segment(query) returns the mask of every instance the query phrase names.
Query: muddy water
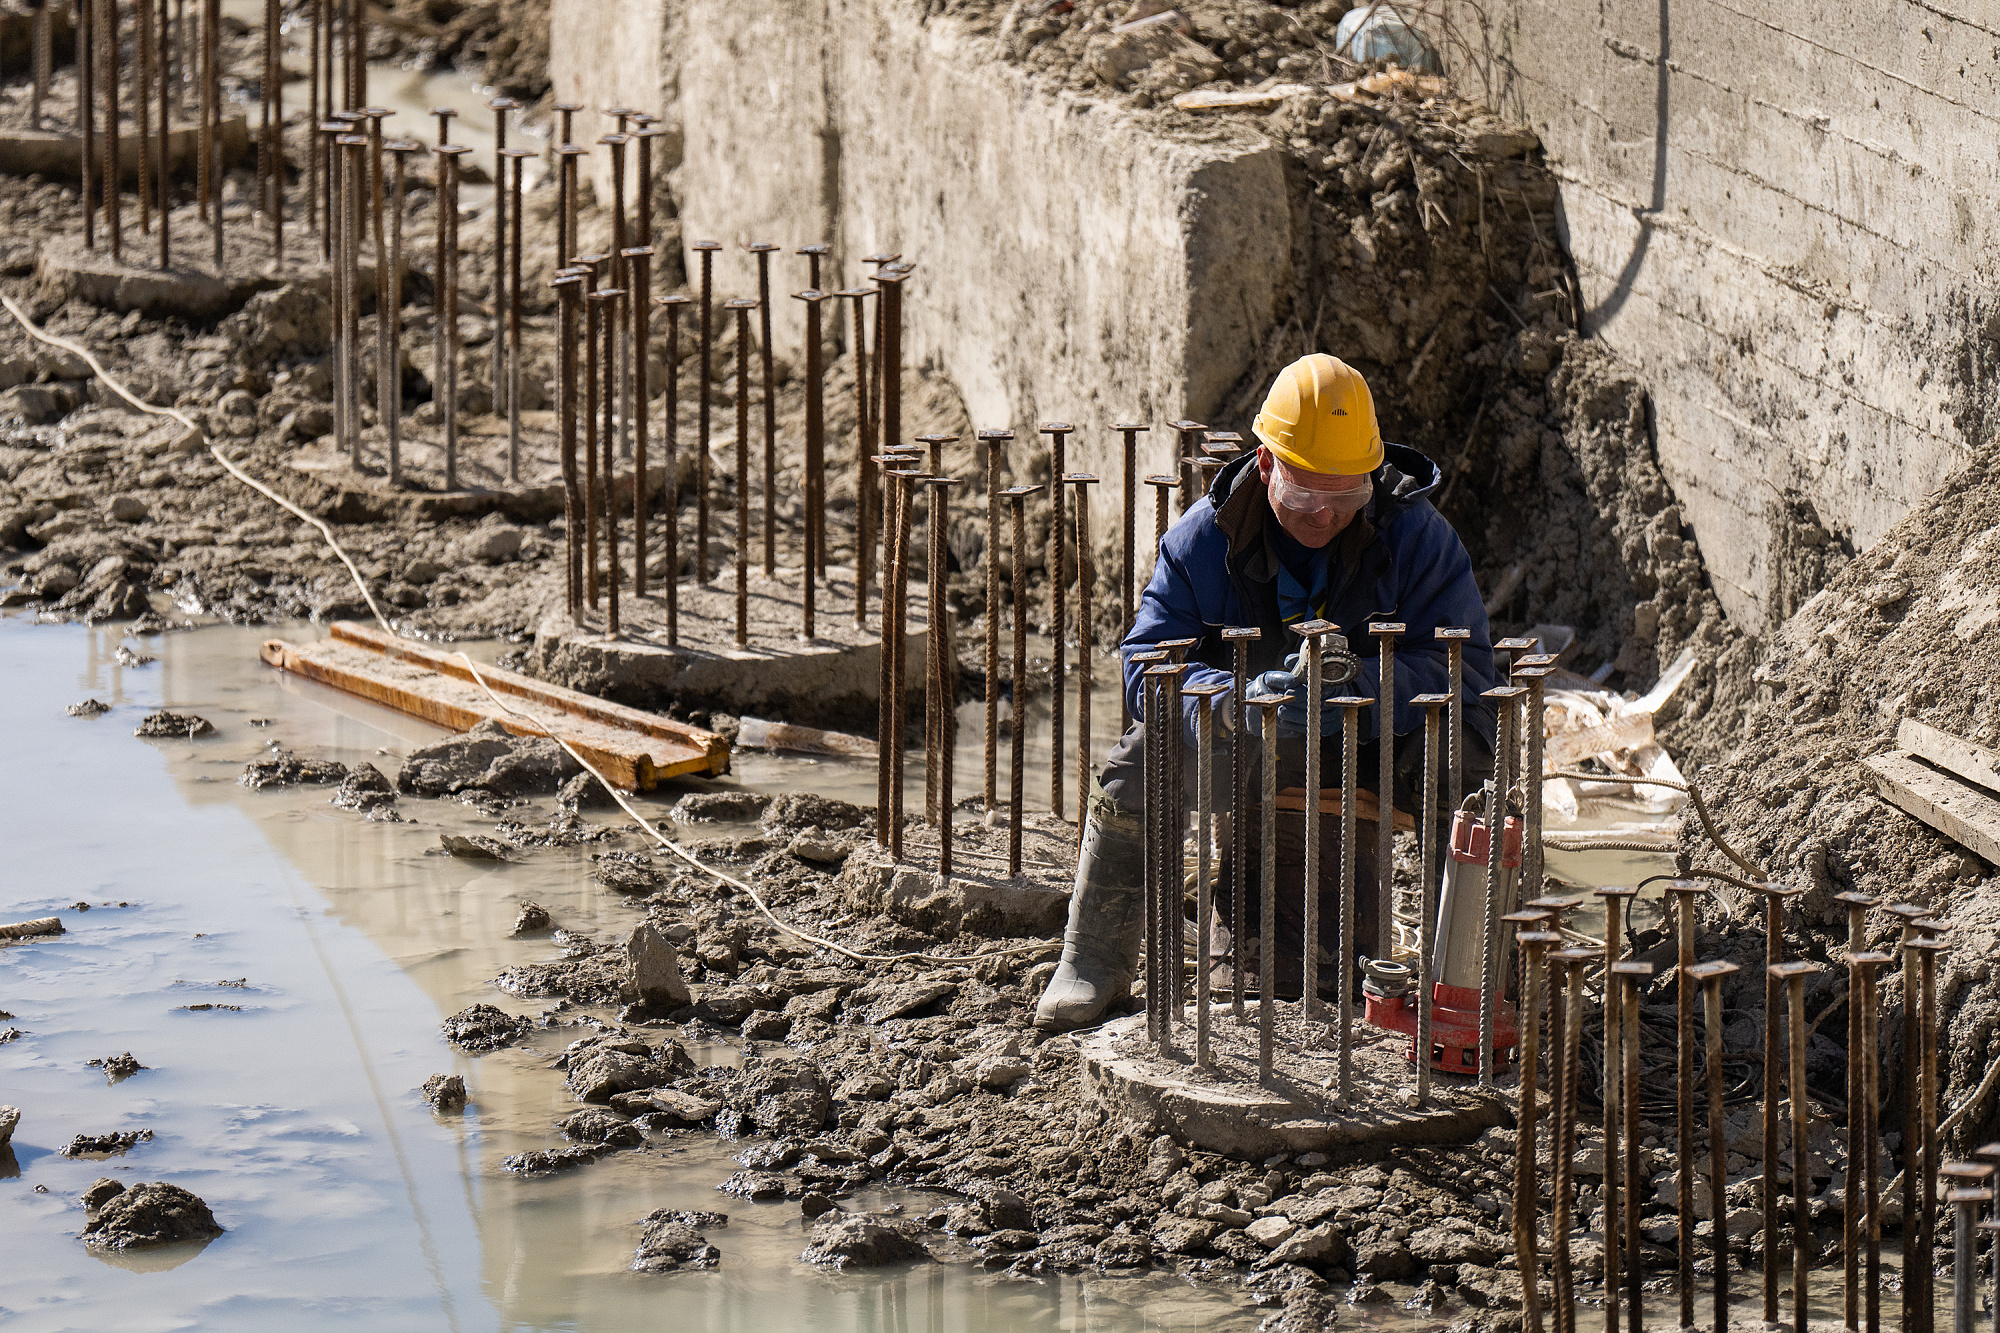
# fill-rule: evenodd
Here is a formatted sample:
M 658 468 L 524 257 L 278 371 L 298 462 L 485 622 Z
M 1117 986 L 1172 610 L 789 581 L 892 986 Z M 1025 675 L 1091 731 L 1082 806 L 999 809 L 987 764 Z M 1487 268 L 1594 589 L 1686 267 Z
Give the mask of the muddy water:
M 795 1206 L 742 1204 L 711 1189 L 735 1164 L 705 1135 L 656 1143 L 551 1179 L 521 1180 L 498 1168 L 507 1154 L 559 1144 L 552 1122 L 572 1108 L 545 1056 L 576 1032 L 548 1032 L 537 1047 L 466 1058 L 441 1042 L 439 1018 L 479 999 L 522 1013 L 545 1005 L 496 994 L 485 982 L 503 966 L 550 956 L 548 942 L 506 937 L 520 900 L 537 899 L 564 925 L 607 932 L 628 928 L 637 911 L 587 881 L 584 852 L 540 852 L 528 863 L 494 868 L 433 855 L 440 831 L 490 825 L 455 804 L 407 801 L 408 823 L 371 823 L 327 805 L 327 788 L 245 791 L 234 779 L 269 743 L 390 771 L 435 729 L 261 666 L 255 644 L 275 631 L 213 628 L 143 641 L 157 664 L 119 667 L 116 632 L 0 619 L 0 732 L 10 741 L 0 786 L 7 855 L 0 859 L 0 919 L 61 914 L 69 934 L 0 949 L 0 1024 L 25 1034 L 0 1048 L 0 1099 L 24 1111 L 11 1158 L 0 1157 L 0 1319 L 22 1328 L 618 1328 L 657 1324 L 662 1299 L 694 1329 L 1131 1329 L 1247 1326 L 1254 1321 L 1242 1295 L 1153 1276 L 1007 1281 L 958 1263 L 838 1276 L 795 1264 L 804 1239 Z M 212 1243 L 129 1258 L 95 1256 L 80 1244 L 77 1193 L 98 1177 L 172 1180 L 205 1197 L 228 1232 Z M 626 1272 L 639 1215 L 658 1207 L 721 1208 L 733 1221 L 710 1234 L 725 1256 L 718 1272 L 652 1276 Z M 218 734 L 189 742 L 143 742 L 130 735 L 140 716 L 161 703 L 210 718 Z M 75 1134 L 144 1128 L 156 1136 L 119 1159 L 70 1161 L 56 1151 Z M 466 1115 L 434 1116 L 414 1091 L 430 1073 L 463 1073 L 475 1103 Z M 112 1086 L 85 1061 L 129 1050 L 149 1069 Z M 800 776 L 795 761 L 744 759 L 744 777 L 776 785 Z M 88 696 L 114 706 L 94 721 L 65 717 L 63 708 Z

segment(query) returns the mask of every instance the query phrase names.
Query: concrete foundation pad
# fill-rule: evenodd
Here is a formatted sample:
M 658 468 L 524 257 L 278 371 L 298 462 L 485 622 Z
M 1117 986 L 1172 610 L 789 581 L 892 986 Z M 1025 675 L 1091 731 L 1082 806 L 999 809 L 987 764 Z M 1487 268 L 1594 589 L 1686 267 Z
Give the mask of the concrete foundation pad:
M 800 569 L 780 567 L 772 578 L 753 568 L 748 577 L 748 644 L 735 643 L 736 607 L 733 569 L 724 567 L 709 585 L 683 578 L 678 589 L 678 643 L 667 642 L 662 589 L 654 583 L 644 598 L 631 596 L 629 580 L 621 594 L 621 633 L 607 634 L 604 602 L 579 625 L 560 609 L 549 612 L 535 630 L 531 675 L 636 707 L 661 708 L 669 704 L 750 714 L 808 726 L 874 732 L 877 720 L 880 659 L 879 598 L 871 596 L 866 628 L 853 625 L 853 570 L 835 566 L 818 594 L 815 638 L 803 639 Z M 927 599 L 914 587 L 908 599 L 907 694 L 921 697 Z M 683 530 L 679 549 L 686 555 L 692 538 Z
M 1074 827 L 1045 814 L 1030 816 L 1023 837 L 1023 874 L 1018 879 L 1007 876 L 1008 831 L 1003 812 L 996 825 L 962 821 L 954 825 L 954 872 L 948 880 L 940 876 L 937 829 L 912 826 L 906 833 L 903 859 L 892 860 L 886 850 L 870 844 L 849 855 L 837 885 L 850 907 L 863 912 L 882 913 L 911 926 L 945 938 L 963 934 L 988 937 L 1059 937 L 1065 928 L 1076 859 Z
M 37 175 L 66 180 L 79 180 L 82 157 L 81 137 L 73 133 L 11 128 L 0 131 L 0 174 L 20 176 Z M 191 125 L 171 130 L 168 136 L 168 170 L 177 178 L 194 176 L 199 166 L 199 128 Z M 225 169 L 247 161 L 252 154 L 246 116 L 236 116 L 223 119 L 219 145 Z M 142 143 L 135 131 L 122 134 L 119 141 L 121 176 L 126 184 L 136 184 Z M 153 139 L 145 143 L 149 171 L 152 165 Z M 102 157 L 95 158 L 100 179 Z M 100 138 L 99 155 L 106 150 Z
M 1193 1067 L 1193 1023 L 1175 1024 L 1174 1052 L 1156 1053 L 1146 1041 L 1144 1013 L 1114 1020 L 1078 1036 L 1085 1091 L 1108 1110 L 1206 1149 L 1252 1158 L 1312 1151 L 1355 1160 L 1394 1145 L 1468 1143 L 1486 1129 L 1512 1121 L 1512 1077 L 1499 1090 L 1482 1093 L 1467 1080 L 1434 1075 L 1428 1105 L 1414 1106 L 1415 1072 L 1407 1057 L 1408 1038 L 1355 1023 L 1353 1057 L 1355 1094 L 1347 1107 L 1336 1096 L 1338 1065 L 1331 1026 L 1301 1019 L 1299 1005 L 1279 1002 L 1273 1087 L 1259 1084 L 1257 1004 L 1246 1003 L 1243 1023 L 1232 1018 L 1225 995 L 1211 1009 L 1211 1069 Z
M 143 233 L 129 208 L 123 233 L 123 258 L 113 259 L 107 236 L 100 231 L 95 250 L 84 248 L 80 236 L 44 243 L 36 257 L 35 277 L 42 300 L 77 300 L 107 310 L 206 320 L 234 313 L 259 292 L 299 283 L 329 293 L 331 285 L 327 267 L 305 256 L 312 239 L 302 234 L 287 237 L 287 263 L 274 266 L 268 234 L 254 231 L 249 211 L 231 208 L 226 216 L 224 262 L 219 268 L 213 263 L 212 232 L 191 207 L 174 211 L 169 268 L 158 267 L 158 235 Z M 359 277 L 365 298 L 373 293 L 373 265 L 363 263 Z

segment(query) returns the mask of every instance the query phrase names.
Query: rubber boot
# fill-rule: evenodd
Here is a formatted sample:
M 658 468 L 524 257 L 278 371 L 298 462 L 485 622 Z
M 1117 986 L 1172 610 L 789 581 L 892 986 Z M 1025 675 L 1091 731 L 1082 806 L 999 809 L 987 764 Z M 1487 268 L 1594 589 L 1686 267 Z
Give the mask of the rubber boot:
M 1036 1009 L 1033 1026 L 1044 1031 L 1064 1032 L 1098 1023 L 1110 1003 L 1129 997 L 1144 928 L 1144 843 L 1141 817 L 1121 812 L 1100 793 L 1092 793 L 1061 959 Z

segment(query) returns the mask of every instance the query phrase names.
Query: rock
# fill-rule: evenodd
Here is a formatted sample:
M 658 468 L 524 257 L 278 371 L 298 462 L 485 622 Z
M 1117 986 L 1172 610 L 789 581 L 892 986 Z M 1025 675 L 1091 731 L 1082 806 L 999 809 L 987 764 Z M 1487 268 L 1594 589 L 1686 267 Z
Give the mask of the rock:
M 671 816 L 679 822 L 712 822 L 756 819 L 768 806 L 771 798 L 761 794 L 739 791 L 721 791 L 709 793 L 691 793 L 681 798 L 672 809 Z
M 686 1222 L 664 1218 L 642 1220 L 643 1233 L 630 1268 L 640 1272 L 667 1272 L 682 1268 L 711 1269 L 720 1265 L 720 1251 Z
M 1377 1280 L 1399 1280 L 1410 1275 L 1415 1270 L 1415 1262 L 1409 1249 L 1400 1242 L 1390 1241 L 1363 1243 L 1355 1252 L 1355 1268 Z
M 660 1047 L 659 1058 L 612 1050 L 589 1051 L 569 1069 L 567 1084 L 573 1094 L 584 1102 L 604 1103 L 615 1093 L 663 1087 L 694 1071 L 692 1062 L 678 1043 L 669 1042 Z
M 18 1108 L 10 1105 L 0 1105 L 0 1148 L 8 1145 L 21 1117 Z
M 92 698 L 67 706 L 65 711 L 70 717 L 94 718 L 110 711 L 110 706 Z
M 503 1159 L 501 1165 L 504 1170 L 527 1175 L 545 1174 L 575 1167 L 594 1161 L 614 1150 L 602 1145 L 594 1145 L 545 1151 L 534 1151 L 513 1155 Z
M 214 727 L 207 720 L 193 714 L 183 715 L 161 710 L 145 716 L 133 735 L 144 738 L 187 739 L 213 733 Z
M 879 1101 L 888 1098 L 895 1090 L 894 1083 L 879 1074 L 865 1073 L 850 1077 L 841 1084 L 836 1094 L 839 1099 L 851 1101 Z
M 618 892 L 644 896 L 657 892 L 664 884 L 663 878 L 643 854 L 627 852 L 602 853 L 593 860 L 592 877 L 597 883 Z
M 1105 1237 L 1098 1245 L 1094 1253 L 1094 1261 L 1099 1267 L 1110 1268 L 1140 1267 L 1150 1263 L 1153 1251 L 1152 1241 L 1148 1236 L 1127 1233 L 1115 1233 Z
M 760 821 L 765 828 L 775 830 L 803 830 L 815 829 L 841 831 L 851 830 L 873 822 L 873 810 L 840 800 L 804 791 L 786 792 L 771 799 L 764 809 Z
M 146 1069 L 129 1051 L 116 1056 L 88 1061 L 87 1066 L 102 1069 L 105 1073 L 109 1082 L 116 1083 Z
M 1328 1224 L 1323 1224 L 1301 1229 L 1272 1249 L 1263 1263 L 1268 1266 L 1290 1263 L 1304 1263 L 1336 1260 L 1345 1248 L 1345 1239 Z
M 74 385 L 63 383 L 20 385 L 0 394 L 0 421 L 12 420 L 28 426 L 44 425 L 56 422 L 80 405 L 83 397 Z
M 453 559 L 459 563 L 471 562 L 489 565 L 497 564 L 515 558 L 522 549 L 524 535 L 521 529 L 508 523 L 497 514 L 490 514 L 470 533 L 452 544 Z
M 635 927 L 626 940 L 628 987 L 626 998 L 664 1014 L 690 1003 L 691 993 L 681 973 L 678 952 L 673 944 L 652 921 L 646 921 Z
M 1014 1057 L 993 1057 L 979 1062 L 975 1071 L 975 1080 L 979 1086 L 994 1091 L 1003 1091 L 1022 1079 L 1028 1077 L 1033 1067 L 1024 1060 Z
M 1414 1260 L 1425 1265 L 1455 1265 L 1469 1263 L 1489 1267 L 1507 1245 L 1502 1238 L 1482 1227 L 1463 1233 L 1434 1225 L 1425 1227 L 1411 1234 L 1408 1245 Z
M 462 1109 L 468 1101 L 467 1091 L 462 1076 L 454 1074 L 436 1074 L 427 1079 L 422 1086 L 421 1094 L 426 1102 L 436 1110 L 442 1112 Z
M 393 784 L 371 763 L 363 762 L 346 773 L 331 799 L 331 804 L 341 808 L 370 812 L 392 805 L 397 798 Z
M 662 1117 L 671 1127 L 682 1128 L 698 1127 L 713 1119 L 722 1107 L 719 1102 L 680 1090 L 661 1088 L 630 1095 L 643 1098 L 650 1114 Z M 613 1105 L 620 1105 L 620 1098 L 613 1097 Z
M 289 750 L 279 750 L 267 757 L 249 762 L 238 780 L 241 786 L 253 790 L 276 786 L 339 783 L 346 778 L 348 771 L 345 765 L 334 761 L 304 759 Z
M 558 793 L 558 804 L 573 810 L 616 808 L 617 803 L 610 792 L 599 779 L 587 772 L 579 772 L 562 786 Z
M 836 867 L 843 864 L 852 849 L 848 845 L 821 834 L 808 831 L 795 836 L 787 847 L 787 852 L 795 858 L 812 864 Z
M 1275 1215 L 1256 1219 L 1243 1229 L 1251 1238 L 1266 1249 L 1274 1249 L 1299 1231 L 1297 1224 L 1284 1217 Z
M 1039 1237 L 1030 1229 L 1004 1228 L 989 1232 L 977 1241 L 980 1248 L 990 1251 L 1020 1251 L 1034 1249 L 1039 1243 Z
M 113 497 L 107 505 L 107 513 L 113 521 L 125 524 L 134 524 L 145 521 L 151 514 L 145 502 L 134 496 L 122 494 Z
M 511 844 L 483 835 L 465 835 L 447 833 L 440 835 L 440 843 L 444 851 L 456 858 L 488 861 L 507 862 L 513 860 L 513 854 L 517 849 Z
M 1336 1327 L 1337 1307 L 1333 1299 L 1323 1292 L 1309 1288 L 1293 1288 L 1283 1295 L 1280 1311 L 1259 1324 L 1259 1333 L 1319 1333 Z
M 788 1036 L 794 1022 L 792 1017 L 780 1011 L 758 1010 L 744 1020 L 740 1030 L 745 1040 L 782 1041 Z
M 759 1133 L 775 1136 L 813 1133 L 822 1128 L 832 1107 L 827 1084 L 817 1065 L 802 1058 L 783 1055 L 746 1064 L 745 1075 L 731 1099 L 745 1101 Z
M 100 1177 L 78 1197 L 87 1213 L 93 1214 L 97 1212 L 111 1199 L 124 1192 L 126 1187 L 120 1182 L 110 1178 Z
M 441 1027 L 447 1040 L 465 1050 L 479 1052 L 495 1050 L 511 1044 L 531 1029 L 529 1020 L 505 1012 L 485 1003 L 477 1003 L 443 1020 Z
M 1013 1191 L 997 1187 L 982 1197 L 987 1223 L 993 1230 L 1012 1230 L 1033 1231 L 1035 1224 L 1034 1214 L 1024 1199 Z
M 1180 1255 L 1191 1254 L 1206 1247 L 1220 1227 L 1212 1222 L 1169 1215 L 1161 1218 L 1151 1233 L 1152 1242 L 1159 1252 Z
M 839 1268 L 872 1266 L 931 1258 L 922 1238 L 923 1228 L 912 1220 L 872 1214 L 835 1213 L 816 1223 L 800 1261 Z
M 552 929 L 552 918 L 546 909 L 532 901 L 526 901 L 522 905 L 510 933 L 515 936 Z
M 1253 1215 L 1247 1211 L 1218 1202 L 1204 1201 L 1197 1205 L 1195 1215 L 1202 1219 L 1212 1221 L 1228 1228 L 1241 1228 L 1249 1226 L 1253 1220 Z
M 224 1231 L 203 1200 L 182 1188 L 164 1182 L 140 1183 L 111 1197 L 82 1231 L 89 1244 L 111 1249 L 123 1249 L 213 1238 Z
M 833 1201 L 822 1193 L 812 1192 L 803 1196 L 799 1203 L 802 1216 L 807 1219 L 813 1219 L 819 1217 L 835 1208 Z
M 956 984 L 944 982 L 911 982 L 895 986 L 880 994 L 869 1010 L 867 1021 L 872 1024 L 880 1024 L 893 1019 L 912 1016 L 940 1000 L 953 996 L 959 989 Z
M 1166 1181 L 1181 1169 L 1186 1159 L 1184 1150 L 1171 1136 L 1163 1134 L 1155 1138 L 1150 1145 L 1145 1170 L 1145 1179 L 1156 1184 Z
M 498 721 L 487 719 L 461 735 L 410 752 L 397 778 L 397 789 L 408 794 L 438 796 L 477 790 L 508 797 L 555 793 L 564 781 L 582 770 L 552 739 L 512 736 Z
M 79 1156 L 95 1154 L 101 1155 L 122 1154 L 141 1142 L 151 1141 L 155 1133 L 149 1128 L 135 1131 L 119 1131 L 101 1135 L 77 1135 L 60 1151 L 63 1156 L 74 1158 Z
M 644 1135 L 628 1119 L 602 1107 L 586 1107 L 565 1118 L 559 1125 L 560 1132 L 566 1137 L 580 1142 L 606 1145 L 610 1147 L 625 1147 L 636 1146 L 644 1141 Z

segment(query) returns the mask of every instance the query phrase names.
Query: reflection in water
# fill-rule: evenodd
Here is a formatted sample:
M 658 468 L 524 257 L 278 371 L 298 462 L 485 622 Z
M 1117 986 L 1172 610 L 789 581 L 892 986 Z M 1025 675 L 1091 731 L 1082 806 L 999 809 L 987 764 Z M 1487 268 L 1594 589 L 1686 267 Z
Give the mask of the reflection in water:
M 553 1178 L 521 1179 L 498 1168 L 505 1155 L 560 1143 L 553 1124 L 574 1107 L 548 1061 L 579 1029 L 539 1032 L 531 1045 L 473 1058 L 451 1051 L 437 1034 L 440 1017 L 481 999 L 526 1014 L 550 1005 L 495 993 L 486 982 L 503 967 L 550 957 L 550 941 L 507 935 L 522 899 L 544 903 L 561 926 L 608 935 L 630 929 L 639 909 L 590 882 L 585 850 L 548 850 L 504 867 L 434 855 L 441 831 L 486 831 L 492 822 L 455 803 L 406 801 L 403 823 L 374 823 L 332 807 L 320 786 L 247 792 L 234 779 L 271 744 L 395 773 L 406 750 L 441 734 L 429 726 L 261 666 L 255 645 L 275 633 L 302 639 L 318 631 L 216 628 L 146 640 L 157 666 L 119 667 L 114 632 L 0 619 L 0 724 L 16 743 L 0 774 L 0 807 L 20 836 L 0 861 L 0 916 L 61 914 L 71 933 L 0 953 L 0 1006 L 27 1035 L 0 1049 L 0 1089 L 23 1110 L 17 1171 L 0 1190 L 0 1233 L 9 1236 L 9 1263 L 0 1266 L 0 1318 L 27 1329 L 119 1326 L 613 1329 L 657 1326 L 664 1299 L 689 1329 L 1093 1329 L 1248 1327 L 1256 1320 L 1240 1291 L 1191 1287 L 1165 1275 L 1009 1281 L 962 1263 L 833 1274 L 797 1264 L 805 1233 L 795 1204 L 747 1204 L 712 1189 L 734 1167 L 728 1146 L 705 1134 L 666 1138 Z M 169 1179 L 203 1196 L 229 1231 L 205 1248 L 161 1252 L 157 1270 L 86 1258 L 77 1193 L 105 1172 L 120 1180 Z M 659 1207 L 721 1209 L 733 1220 L 709 1235 L 725 1255 L 719 1271 L 642 1276 L 628 1270 L 640 1215 Z M 112 1163 L 71 1162 L 52 1151 L 74 1133 L 145 1127 L 157 1137 Z M 210 718 L 218 734 L 190 742 L 140 742 L 130 735 L 143 711 L 163 703 Z M 433 1116 L 414 1090 L 435 1072 L 461 1072 L 473 1099 L 464 1115 Z M 149 1072 L 113 1086 L 85 1060 L 129 1048 Z M 792 760 L 745 758 L 744 776 L 771 790 L 790 785 Z M 114 709 L 98 720 L 68 719 L 62 707 L 92 693 Z M 866 1206 L 919 1198 L 876 1189 Z M 697 1058 L 733 1060 L 733 1047 L 713 1046 Z M 199 1003 L 241 1004 L 241 1012 L 186 1009 Z
M 108 1267 L 134 1273 L 153 1273 L 169 1271 L 190 1262 L 208 1248 L 213 1240 L 203 1239 L 162 1246 L 125 1250 L 113 1250 L 92 1246 L 86 1247 L 86 1252 Z

